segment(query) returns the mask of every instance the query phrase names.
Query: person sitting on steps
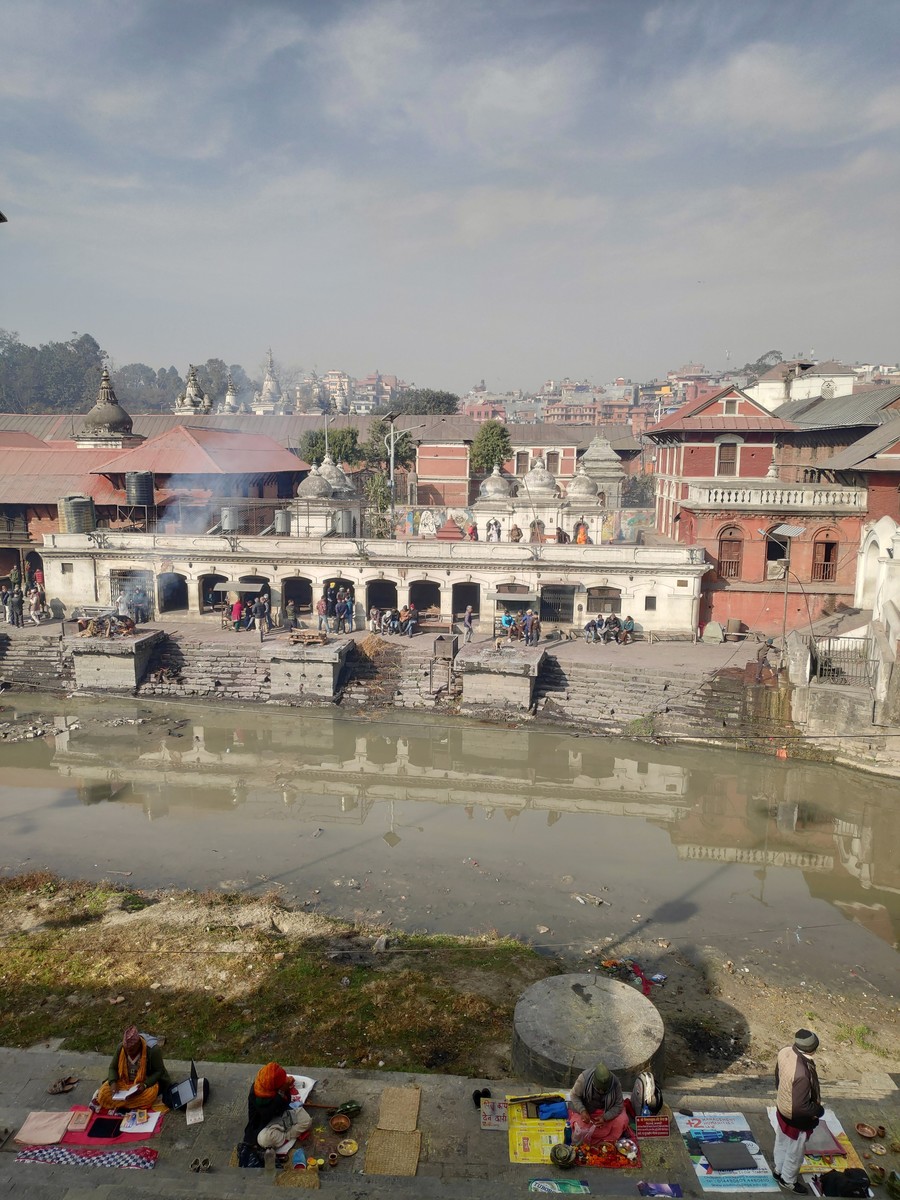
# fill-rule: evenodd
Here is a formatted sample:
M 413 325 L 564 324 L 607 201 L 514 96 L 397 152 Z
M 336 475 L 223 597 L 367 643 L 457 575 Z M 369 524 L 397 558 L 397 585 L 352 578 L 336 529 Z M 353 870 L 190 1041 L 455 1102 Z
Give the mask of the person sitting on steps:
M 149 1109 L 160 1104 L 162 1091 L 171 1085 L 159 1045 L 149 1046 L 133 1023 L 125 1029 L 120 1047 L 113 1056 L 108 1069 L 107 1079 L 97 1091 L 94 1103 L 100 1108 L 109 1110 L 128 1109 Z M 116 1093 L 130 1093 L 124 1097 Z

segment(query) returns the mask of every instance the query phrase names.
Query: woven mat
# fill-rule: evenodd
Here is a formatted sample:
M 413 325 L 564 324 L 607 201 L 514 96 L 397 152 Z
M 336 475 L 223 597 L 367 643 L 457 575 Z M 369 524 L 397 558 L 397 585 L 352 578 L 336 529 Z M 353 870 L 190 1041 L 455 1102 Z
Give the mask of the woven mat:
M 392 1130 L 377 1128 L 372 1133 L 367 1144 L 364 1169 L 365 1174 L 395 1176 L 416 1176 L 421 1143 L 421 1133 L 417 1130 Z
M 387 1087 L 382 1091 L 377 1127 L 382 1130 L 411 1132 L 417 1128 L 421 1091 L 419 1087 Z

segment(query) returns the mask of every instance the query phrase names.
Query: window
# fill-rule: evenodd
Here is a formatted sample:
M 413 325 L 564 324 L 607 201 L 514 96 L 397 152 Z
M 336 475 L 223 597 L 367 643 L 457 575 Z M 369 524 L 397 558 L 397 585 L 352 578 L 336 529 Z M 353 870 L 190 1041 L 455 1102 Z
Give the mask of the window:
M 644 597 L 644 611 L 656 611 L 657 605 L 657 598 L 651 594 Z
M 733 398 L 724 400 L 723 405 L 723 411 L 724 415 L 737 415 L 737 400 Z
M 525 475 L 529 469 L 529 452 L 525 451 L 521 452 L 517 452 L 515 458 L 515 475 Z
M 617 589 L 602 587 L 587 588 L 587 613 L 621 613 L 621 592 Z
M 73 574 L 74 568 L 73 563 L 69 562 L 62 562 L 60 565 L 62 575 L 68 575 Z
M 766 540 L 766 580 L 777 580 L 785 578 L 789 553 L 787 539 L 778 538 L 773 534 L 768 534 Z
M 834 581 L 836 577 L 838 542 L 826 538 L 814 542 L 813 569 L 812 577 L 813 581 Z
M 549 473 L 555 475 L 559 473 L 560 467 L 560 453 L 548 451 L 546 455 L 546 468 Z
M 733 477 L 737 475 L 737 455 L 738 447 L 736 443 L 721 443 L 718 448 L 717 475 Z
M 741 571 L 743 536 L 741 530 L 737 528 L 730 528 L 725 530 L 720 534 L 718 548 L 718 571 L 721 578 L 728 579 L 736 579 L 740 577 Z

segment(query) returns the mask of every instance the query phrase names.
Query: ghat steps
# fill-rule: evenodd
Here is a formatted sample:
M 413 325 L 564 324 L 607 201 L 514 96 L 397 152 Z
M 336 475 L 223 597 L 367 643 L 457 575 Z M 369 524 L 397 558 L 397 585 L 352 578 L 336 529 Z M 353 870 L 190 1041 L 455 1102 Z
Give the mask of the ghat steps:
M 44 634 L 36 633 L 27 635 L 5 631 L 0 637 L 0 676 L 4 681 L 15 682 L 18 689 L 51 690 L 57 691 L 66 690 L 74 683 L 74 670 L 71 658 L 61 654 L 61 643 L 58 633 Z

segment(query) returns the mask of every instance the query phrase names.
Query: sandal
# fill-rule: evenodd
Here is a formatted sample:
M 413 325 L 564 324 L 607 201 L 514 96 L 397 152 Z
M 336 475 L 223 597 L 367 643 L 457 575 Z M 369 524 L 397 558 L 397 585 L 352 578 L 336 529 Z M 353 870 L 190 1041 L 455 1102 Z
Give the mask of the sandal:
M 71 1077 L 62 1078 L 56 1081 L 47 1088 L 47 1093 L 53 1095 L 71 1092 L 78 1082 L 78 1078 Z
M 211 1162 L 209 1158 L 204 1158 L 200 1160 L 199 1171 L 202 1172 L 209 1173 L 211 1169 Z
M 199 1158 L 194 1158 L 191 1162 L 189 1166 L 190 1171 L 195 1173 L 199 1173 L 201 1169 L 201 1162 Z

